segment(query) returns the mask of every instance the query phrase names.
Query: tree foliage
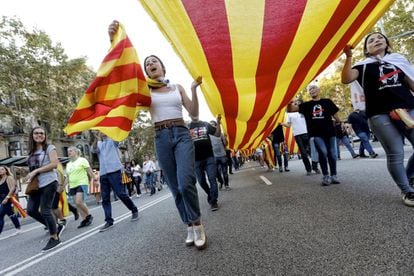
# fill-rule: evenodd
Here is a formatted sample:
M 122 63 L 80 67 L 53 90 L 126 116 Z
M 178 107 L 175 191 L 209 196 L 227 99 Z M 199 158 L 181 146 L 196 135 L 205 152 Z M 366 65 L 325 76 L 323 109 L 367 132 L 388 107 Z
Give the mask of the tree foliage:
M 34 125 L 40 124 L 46 127 L 52 139 L 60 136 L 62 130 L 65 125 L 70 114 L 94 75 L 93 71 L 86 66 L 84 58 L 74 59 L 69 59 L 59 43 L 54 44 L 46 33 L 35 29 L 29 31 L 19 19 L 2 16 L 0 23 L 0 114 L 2 119 L 8 117 L 19 132 L 27 131 Z

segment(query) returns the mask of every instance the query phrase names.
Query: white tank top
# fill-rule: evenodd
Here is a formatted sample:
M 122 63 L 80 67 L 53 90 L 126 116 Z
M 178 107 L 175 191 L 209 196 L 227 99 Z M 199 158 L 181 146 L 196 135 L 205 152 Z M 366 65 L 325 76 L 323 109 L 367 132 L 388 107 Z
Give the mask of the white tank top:
M 151 101 L 150 112 L 153 123 L 159 122 L 170 119 L 183 118 L 182 111 L 182 100 L 180 92 L 177 85 L 174 85 L 172 90 L 167 92 L 159 92 L 150 90 L 151 96 Z

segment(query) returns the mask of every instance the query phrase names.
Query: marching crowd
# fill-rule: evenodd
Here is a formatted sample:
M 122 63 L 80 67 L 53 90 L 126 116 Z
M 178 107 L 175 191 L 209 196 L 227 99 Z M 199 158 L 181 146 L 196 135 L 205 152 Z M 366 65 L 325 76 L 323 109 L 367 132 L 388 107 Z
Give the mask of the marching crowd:
M 157 158 L 147 155 L 141 167 L 135 159 L 123 165 L 118 154 L 118 143 L 99 131 L 93 131 L 94 139 L 91 151 L 99 156 L 99 170 L 93 170 L 86 159 L 80 156 L 80 151 L 75 147 L 68 148 L 69 162 L 66 166 L 67 191 L 75 206 L 68 204 L 68 208 L 74 213 L 76 219 L 82 217 L 79 228 L 86 227 L 94 223 L 85 201 L 89 190 L 95 190 L 95 200 L 102 203 L 105 219 L 101 232 L 111 229 L 114 223 L 111 204 L 111 191 L 131 212 L 131 221 L 139 220 L 138 208 L 131 199 L 131 195 L 141 196 L 141 182 L 145 182 L 144 189 L 152 195 L 162 188 L 162 182 L 168 185 L 181 220 L 186 227 L 186 245 L 204 249 L 207 245 L 207 235 L 202 221 L 196 184 L 197 182 L 205 193 L 212 212 L 220 208 L 218 199 L 220 189 L 230 190 L 229 175 L 242 164 L 239 152 L 231 152 L 227 147 L 226 137 L 221 131 L 221 116 L 217 115 L 217 121 L 205 122 L 199 120 L 197 88 L 202 82 L 202 77 L 197 78 L 191 85 L 191 99 L 181 85 L 172 83 L 165 77 L 166 68 L 157 56 L 151 55 L 146 58 L 143 64 L 151 94 L 150 114 L 154 125 Z M 366 110 L 354 110 L 344 122 L 339 116 L 339 109 L 330 99 L 322 98 L 320 88 L 315 84 L 311 84 L 306 88 L 312 100 L 307 102 L 291 101 L 287 107 L 287 120 L 274 130 L 269 140 L 275 155 L 272 160 L 263 158 L 271 146 L 258 147 L 255 154 L 262 166 L 266 163 L 272 171 L 278 164 L 279 172 L 289 172 L 289 160 L 284 139 L 283 127 L 291 127 L 307 174 L 321 174 L 323 187 L 340 183 L 337 171 L 337 161 L 340 157 L 338 148 L 340 143 L 346 146 L 353 158 L 378 157 L 369 142 L 370 132 L 374 134 L 385 150 L 389 173 L 401 191 L 403 203 L 414 207 L 414 158 L 410 156 L 407 166 L 404 165 L 403 136 L 414 146 L 414 131 L 404 122 L 404 116 L 414 116 L 414 70 L 407 60 L 399 54 L 392 53 L 388 39 L 381 33 L 368 34 L 364 42 L 365 61 L 351 65 L 352 53 L 350 46 L 344 49 L 346 60 L 341 74 L 343 83 L 355 82 L 366 96 Z M 51 250 L 61 243 L 60 236 L 66 225 L 66 221 L 59 205 L 64 185 L 56 172 L 59 163 L 55 146 L 48 143 L 45 128 L 35 126 L 29 136 L 28 181 L 37 180 L 38 190 L 28 197 L 27 214 L 45 226 L 51 236 L 43 251 Z M 0 165 L 0 234 L 4 224 L 4 216 L 8 214 L 16 229 L 20 229 L 18 218 L 12 210 L 10 198 L 14 196 L 15 186 L 14 180 L 7 167 Z M 349 132 L 351 128 L 361 141 L 358 154 L 350 144 Z M 111 40 L 118 29 L 118 21 L 113 21 L 108 30 Z M 191 121 L 188 125 L 183 118 L 183 106 L 189 114 Z M 392 115 L 398 112 L 399 118 Z

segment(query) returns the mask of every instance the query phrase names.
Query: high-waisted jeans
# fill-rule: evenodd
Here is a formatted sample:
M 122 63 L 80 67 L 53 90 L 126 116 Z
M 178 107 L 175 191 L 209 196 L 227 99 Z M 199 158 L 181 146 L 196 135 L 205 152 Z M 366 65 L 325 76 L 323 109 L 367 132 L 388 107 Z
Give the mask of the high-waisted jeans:
M 186 127 L 177 126 L 156 131 L 155 140 L 157 155 L 160 167 L 163 171 L 164 176 L 169 187 L 173 195 L 177 209 L 183 222 L 187 224 L 200 221 L 200 213 L 199 202 L 196 184 L 194 150 L 194 146 L 189 131 Z
M 406 169 L 404 167 L 404 153 L 403 136 L 405 136 L 410 142 L 413 147 L 414 145 L 414 129 L 406 129 L 393 123 L 388 114 L 380 114 L 369 118 L 369 125 L 384 149 L 386 154 L 388 171 L 395 182 L 404 194 L 410 192 L 414 192 L 414 189 L 409 184 L 409 178 L 414 177 L 414 159 L 413 154 L 409 158 Z M 414 108 L 408 112 L 414 117 Z

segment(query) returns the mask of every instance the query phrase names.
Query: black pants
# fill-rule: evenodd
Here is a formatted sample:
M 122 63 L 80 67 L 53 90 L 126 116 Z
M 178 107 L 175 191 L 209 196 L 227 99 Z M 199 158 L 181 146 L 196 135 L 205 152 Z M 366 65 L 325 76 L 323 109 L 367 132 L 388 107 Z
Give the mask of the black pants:
M 53 235 L 57 233 L 57 227 L 55 218 L 52 213 L 52 204 L 54 197 L 56 193 L 58 181 L 54 181 L 46 186 L 39 189 L 39 191 L 32 195 L 30 195 L 27 207 L 27 211 L 28 215 L 39 222 L 48 227 L 50 235 Z M 40 206 L 40 212 L 38 211 Z

